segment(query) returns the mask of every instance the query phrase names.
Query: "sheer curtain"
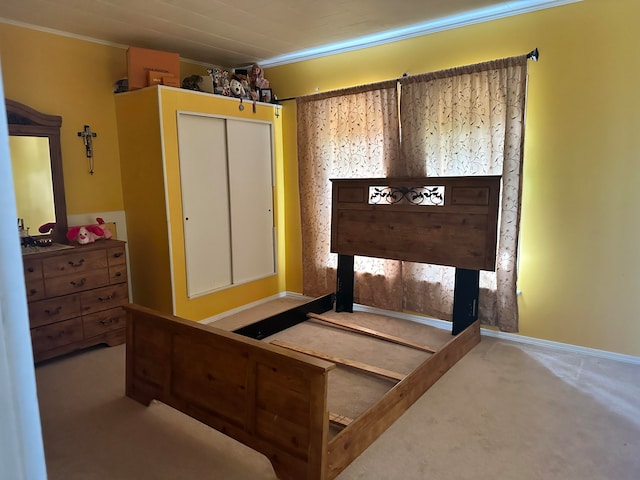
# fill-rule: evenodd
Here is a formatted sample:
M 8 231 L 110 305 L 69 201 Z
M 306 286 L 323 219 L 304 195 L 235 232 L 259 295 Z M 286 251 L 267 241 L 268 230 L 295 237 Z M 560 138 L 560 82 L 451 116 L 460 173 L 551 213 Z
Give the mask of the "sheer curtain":
M 331 178 L 351 178 L 388 177 L 389 166 L 399 155 L 399 131 L 397 81 L 388 82 L 297 98 L 299 176 L 302 224 L 303 294 L 316 297 L 336 290 L 337 255 L 330 254 L 331 210 Z M 401 265 L 396 261 L 357 257 L 355 262 L 356 276 L 354 297 L 356 302 L 393 310 L 402 310 Z
M 522 155 L 527 57 L 524 55 L 455 69 L 402 78 L 399 97 L 397 82 L 393 81 L 303 97 L 297 99 L 298 121 L 298 147 L 303 244 L 303 294 L 318 296 L 335 290 L 337 256 L 330 253 L 331 209 L 331 178 L 410 176 L 503 175 L 497 273 L 481 273 L 480 319 L 483 323 L 497 326 L 504 331 L 517 331 L 516 268 L 519 226 Z M 443 319 L 451 319 L 452 308 L 454 268 L 356 257 L 355 302 L 392 310 L 408 310 Z
M 479 314 L 482 323 L 496 326 L 505 331 L 518 331 L 518 317 L 516 291 L 517 269 L 517 252 L 521 196 L 521 182 L 527 70 L 527 55 L 404 78 L 400 80 L 402 87 L 400 105 L 402 130 L 401 143 L 402 147 L 401 164 L 393 168 L 396 174 L 439 176 L 502 175 L 502 187 L 496 272 L 481 272 L 481 288 Z M 451 317 L 453 296 L 454 268 L 431 265 L 405 263 L 403 267 L 404 309 L 447 319 Z

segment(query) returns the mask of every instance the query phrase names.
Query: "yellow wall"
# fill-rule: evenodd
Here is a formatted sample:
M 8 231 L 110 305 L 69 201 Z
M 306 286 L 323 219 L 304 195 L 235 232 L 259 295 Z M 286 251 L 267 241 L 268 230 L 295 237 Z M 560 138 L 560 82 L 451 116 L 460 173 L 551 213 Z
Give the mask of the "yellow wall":
M 525 53 L 538 46 L 541 60 L 530 65 L 523 190 L 521 252 L 519 276 L 521 334 L 528 336 L 640 356 L 640 229 L 637 208 L 640 203 L 639 128 L 640 96 L 637 85 L 639 75 L 637 20 L 640 16 L 640 4 L 635 0 L 588 0 L 578 3 L 448 31 L 364 50 L 267 69 L 265 74 L 280 99 L 399 77 L 405 72 L 415 74 Z M 299 231 L 294 228 L 287 231 L 288 290 L 299 291 L 301 273 L 292 269 L 302 261 L 299 250 Z M 294 102 L 285 102 L 285 167 L 292 175 L 296 169 Z M 291 178 L 287 209 L 295 210 L 296 190 Z
M 636 83 L 638 76 L 636 19 L 640 18 L 640 5 L 634 0 L 586 0 L 578 3 L 434 34 L 360 51 L 267 69 L 266 75 L 278 97 L 283 98 L 398 77 L 404 73 L 414 74 L 525 53 L 537 46 L 541 52 L 540 63 L 531 63 L 524 173 L 520 275 L 521 331 L 524 335 L 640 356 L 640 297 L 637 293 L 640 270 L 640 230 L 635 209 L 640 204 L 639 169 L 636 165 L 640 147 L 637 131 L 640 100 Z M 124 49 L 85 42 L 0 23 L 0 50 L 6 95 L 45 112 L 63 116 L 62 145 L 69 214 L 122 209 L 117 140 L 112 83 L 126 74 L 126 57 Z M 282 112 L 283 129 L 286 250 L 286 291 L 301 291 L 301 261 L 294 102 L 287 102 Z M 76 133 L 87 123 L 98 133 L 95 145 L 96 175 L 89 177 L 82 144 Z M 199 67 L 182 63 L 182 76 Z
M 26 104 L 45 113 L 62 116 L 61 141 L 67 210 L 69 215 L 96 212 L 123 210 L 113 85 L 115 81 L 127 76 L 126 49 L 0 23 L 0 60 L 2 64 L 4 88 L 6 97 Z M 97 135 L 93 142 L 95 165 L 95 175 L 89 175 L 89 167 L 82 139 L 76 135 L 87 123 Z M 181 62 L 181 77 L 196 73 L 201 74 L 206 73 L 204 67 L 191 63 Z
M 117 139 L 112 88 L 113 82 L 126 74 L 126 58 L 124 50 L 56 35 L 0 24 L 0 47 L 5 95 L 45 113 L 62 116 L 61 141 L 67 208 L 69 214 L 122 209 Z M 95 165 L 95 175 L 89 176 L 83 141 L 77 134 L 87 123 L 98 136 L 94 139 Z
M 133 302 L 167 313 L 173 313 L 172 280 L 171 276 L 169 231 L 165 205 L 165 198 L 161 121 L 158 106 L 158 88 L 148 88 L 129 93 L 116 95 L 116 116 L 121 119 L 117 124 L 118 128 L 122 177 L 122 188 L 128 234 L 128 243 L 130 275 L 129 279 Z

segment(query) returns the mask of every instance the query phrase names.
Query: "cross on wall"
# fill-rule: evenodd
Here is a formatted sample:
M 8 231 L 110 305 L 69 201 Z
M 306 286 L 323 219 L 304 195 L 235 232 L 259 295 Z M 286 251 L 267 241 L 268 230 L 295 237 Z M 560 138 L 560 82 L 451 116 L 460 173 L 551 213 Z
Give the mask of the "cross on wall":
M 93 176 L 94 170 L 93 150 L 92 143 L 92 139 L 98 136 L 96 133 L 92 132 L 89 125 L 85 125 L 82 131 L 77 132 L 78 136 L 83 138 L 84 143 L 86 151 L 86 155 L 89 160 L 89 173 Z

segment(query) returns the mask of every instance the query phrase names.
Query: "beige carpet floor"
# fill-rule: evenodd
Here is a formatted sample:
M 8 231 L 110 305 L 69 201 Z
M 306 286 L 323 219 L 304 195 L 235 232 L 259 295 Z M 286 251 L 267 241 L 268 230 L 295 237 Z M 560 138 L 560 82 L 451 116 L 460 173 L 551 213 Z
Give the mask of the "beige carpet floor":
M 402 480 L 434 479 L 569 480 L 587 479 L 636 480 L 640 478 L 640 366 L 511 342 L 484 336 L 481 342 L 428 391 L 405 414 L 339 476 L 339 480 L 371 479 Z M 276 480 L 267 458 L 157 401 L 147 408 L 124 396 L 124 346 L 92 349 L 41 364 L 36 369 L 36 373 L 49 480 L 176 480 L 180 479 L 253 480 Z M 281 299 L 217 321 L 215 325 L 231 329 L 289 307 L 296 301 Z

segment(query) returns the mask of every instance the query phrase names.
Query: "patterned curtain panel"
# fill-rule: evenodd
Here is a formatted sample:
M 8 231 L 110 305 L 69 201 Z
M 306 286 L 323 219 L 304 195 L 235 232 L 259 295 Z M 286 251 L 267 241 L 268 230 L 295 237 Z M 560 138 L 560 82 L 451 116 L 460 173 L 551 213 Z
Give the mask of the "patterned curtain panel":
M 303 294 L 316 297 L 336 290 L 337 255 L 330 253 L 331 213 L 331 178 L 388 177 L 389 167 L 399 156 L 399 132 L 397 82 L 392 81 L 366 86 L 297 98 L 297 109 L 299 174 L 302 225 L 303 283 Z M 396 261 L 355 257 L 356 279 L 354 296 L 357 303 L 393 310 L 402 310 L 401 265 Z
M 502 175 L 502 193 L 499 226 L 499 241 L 496 272 L 481 272 L 481 292 L 479 314 L 482 323 L 497 326 L 502 330 L 514 332 L 518 330 L 518 316 L 516 292 L 517 268 L 517 251 L 519 228 L 527 69 L 527 57 L 525 55 L 466 67 L 403 78 L 400 103 L 402 159 L 393 169 L 396 175 L 458 176 L 477 175 Z M 454 268 L 419 264 L 405 263 L 403 267 L 404 309 L 446 319 L 451 317 L 453 296 Z
M 353 178 L 405 176 L 503 175 L 497 273 L 481 272 L 480 318 L 483 323 L 497 326 L 504 331 L 517 331 L 516 269 L 521 193 L 521 177 L 527 68 L 527 59 L 525 55 L 466 67 L 401 78 L 400 113 L 398 113 L 398 82 L 394 81 L 297 98 L 299 175 L 303 245 L 303 294 L 316 297 L 336 290 L 337 255 L 330 253 L 331 211 L 331 178 Z M 454 268 L 356 257 L 355 302 L 396 311 L 406 310 L 450 320 L 453 308 Z

